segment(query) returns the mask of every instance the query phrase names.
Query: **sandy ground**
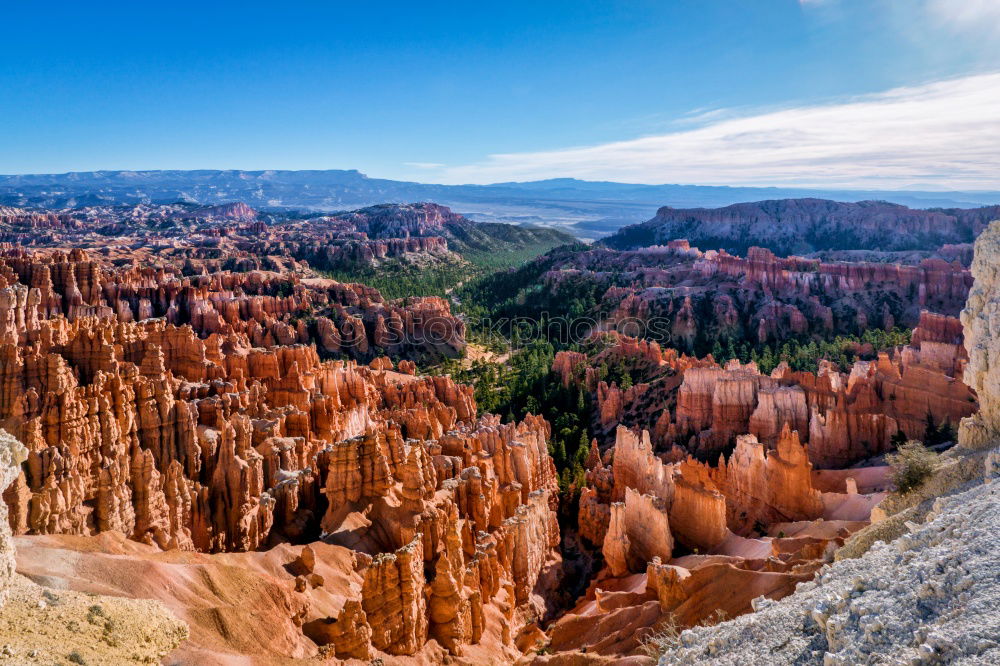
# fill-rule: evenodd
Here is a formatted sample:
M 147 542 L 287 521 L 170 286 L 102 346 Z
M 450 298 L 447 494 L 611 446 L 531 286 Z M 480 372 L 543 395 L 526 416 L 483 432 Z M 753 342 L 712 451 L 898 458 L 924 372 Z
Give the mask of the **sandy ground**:
M 148 600 L 134 600 L 44 588 L 21 576 L 15 576 L 8 600 L 0 611 L 0 664 L 31 664 L 60 665 L 85 664 L 93 666 L 158 663 L 188 636 L 187 625 L 174 617 L 160 602 Z
M 490 363 L 504 363 L 509 359 L 510 353 L 497 354 L 480 345 L 469 343 L 466 348 L 466 355 L 463 361 L 463 367 L 467 368 L 471 367 L 474 362 L 478 361 Z

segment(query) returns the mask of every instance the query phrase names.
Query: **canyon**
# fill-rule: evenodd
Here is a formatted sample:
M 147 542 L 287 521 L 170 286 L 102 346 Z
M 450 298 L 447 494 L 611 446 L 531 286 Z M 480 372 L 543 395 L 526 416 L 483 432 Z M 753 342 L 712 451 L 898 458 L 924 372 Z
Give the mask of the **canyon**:
M 383 303 L 376 292 L 320 279 L 299 284 L 294 278 L 252 272 L 219 274 L 201 283 L 155 271 L 103 266 L 80 250 L 40 255 L 18 249 L 3 257 L 3 397 L 0 421 L 27 449 L 26 463 L 4 492 L 14 535 L 30 534 L 17 542 L 24 574 L 63 580 L 70 589 L 156 597 L 173 609 L 198 593 L 201 576 L 219 580 L 218 605 L 208 613 L 184 605 L 180 614 L 193 628 L 190 643 L 176 658 L 207 659 L 209 654 L 259 653 L 276 657 L 307 657 L 323 645 L 337 658 L 365 656 L 377 650 L 395 654 L 420 653 L 430 635 L 441 648 L 459 655 L 468 643 L 504 646 L 500 628 L 516 629 L 515 610 L 544 612 L 541 590 L 558 583 L 558 527 L 555 522 L 554 470 L 545 450 L 548 424 L 539 418 L 503 425 L 494 417 L 477 417 L 471 390 L 443 377 L 416 377 L 412 361 L 376 357 L 368 364 L 319 358 L 320 349 L 365 356 L 373 346 L 389 353 L 419 347 L 410 342 L 388 343 L 394 332 L 404 341 L 422 339 L 421 311 L 452 324 L 441 345 L 451 354 L 463 344 L 461 323 L 449 316 L 447 302 L 418 302 L 401 308 Z M 130 578 L 123 568 L 141 562 L 164 580 L 191 580 L 191 589 L 149 592 L 155 580 Z M 289 313 L 334 307 L 342 322 L 318 316 L 315 330 L 287 323 Z M 76 548 L 100 575 L 47 563 Z M 242 625 L 238 637 L 220 637 L 214 623 L 220 616 Z M 246 561 L 190 556 L 183 553 L 243 553 Z M 238 586 L 257 590 L 248 598 L 225 592 Z M 289 296 L 274 295 L 279 285 L 291 286 Z M 429 571 L 434 593 L 423 597 Z M 374 316 L 367 333 L 362 316 Z
M 468 261 L 479 252 L 529 252 L 561 240 L 526 229 L 483 245 L 500 227 L 476 224 L 437 204 L 419 203 L 301 216 L 257 211 L 244 204 L 143 204 L 0 212 L 0 429 L 0 478 L 6 515 L 0 537 L 0 589 L 46 589 L 140 604 L 161 629 L 155 657 L 167 663 L 370 663 L 648 663 L 651 642 L 666 624 L 684 630 L 754 613 L 802 590 L 859 536 L 883 522 L 897 496 L 884 455 L 935 427 L 958 426 L 961 442 L 993 440 L 995 401 L 990 372 L 994 345 L 987 315 L 995 255 L 979 250 L 996 237 L 984 232 L 971 269 L 940 257 L 899 264 L 779 256 L 767 249 L 701 251 L 676 235 L 636 249 L 561 247 L 495 278 L 507 284 L 502 306 L 571 305 L 565 294 L 595 294 L 578 309 L 592 319 L 583 340 L 556 351 L 547 372 L 567 391 L 578 393 L 590 444 L 581 449 L 582 479 L 565 484 L 552 456 L 559 414 L 495 415 L 479 408 L 476 388 L 436 369 L 467 354 L 475 325 L 451 294 L 387 298 L 374 286 L 330 278 L 328 271 L 383 267 L 393 259 L 421 268 Z M 881 348 L 853 341 L 849 367 L 821 358 L 812 370 L 716 356 L 715 341 L 764 345 L 898 328 L 913 328 L 906 343 Z M 607 366 L 627 369 L 628 381 L 602 373 Z

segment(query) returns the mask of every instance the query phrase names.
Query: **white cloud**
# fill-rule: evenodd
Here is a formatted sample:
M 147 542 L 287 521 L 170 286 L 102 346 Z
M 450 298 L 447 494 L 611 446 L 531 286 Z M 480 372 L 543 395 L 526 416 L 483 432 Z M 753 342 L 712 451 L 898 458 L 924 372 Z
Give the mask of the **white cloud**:
M 1000 73 L 990 73 L 904 88 L 830 104 L 806 106 L 719 120 L 689 130 L 593 146 L 538 152 L 491 155 L 480 163 L 439 169 L 441 183 L 489 182 L 564 177 L 646 183 L 672 183 L 876 187 L 890 188 L 924 184 L 970 189 L 1000 189 Z

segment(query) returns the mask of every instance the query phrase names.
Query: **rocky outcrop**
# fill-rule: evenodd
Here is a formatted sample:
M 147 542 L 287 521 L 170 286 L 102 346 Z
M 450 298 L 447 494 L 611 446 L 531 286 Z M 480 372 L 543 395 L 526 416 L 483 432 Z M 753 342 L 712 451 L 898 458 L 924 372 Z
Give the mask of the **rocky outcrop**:
M 812 467 L 805 448 L 799 441 L 797 432 L 791 430 L 786 422 L 774 449 L 767 451 L 752 434 L 739 436 L 735 448 L 728 461 L 720 460 L 712 475 L 716 485 L 726 497 L 728 526 L 735 532 L 745 534 L 754 530 L 755 526 L 815 519 L 821 517 L 824 508 L 819 492 L 813 488 L 811 475 Z
M 625 488 L 625 501 L 611 504 L 609 527 L 603 543 L 603 552 L 606 564 L 614 576 L 621 576 L 631 571 L 644 571 L 647 563 L 655 557 L 670 560 L 673 544 L 665 504 L 662 499 L 649 495 L 642 495 L 630 488 Z
M 13 580 L 15 569 L 15 550 L 8 521 L 8 509 L 5 503 L 0 502 L 0 608 L 2 608 Z M 6 432 L 0 430 L 0 493 L 4 493 L 17 477 L 21 463 L 26 459 L 27 451 L 20 442 Z
M 181 216 L 190 217 L 195 219 L 214 220 L 234 220 L 244 222 L 249 222 L 255 220 L 258 212 L 246 204 L 241 202 L 235 202 L 233 203 L 204 207 L 188 212 L 182 213 Z
M 430 637 L 457 655 L 488 631 L 500 631 L 484 610 L 509 584 L 508 608 L 540 603 L 541 593 L 555 582 L 545 569 L 557 559 L 559 532 L 554 513 L 555 470 L 547 453 L 548 423 L 534 416 L 521 423 L 500 424 L 496 417 L 478 418 L 470 387 L 457 386 L 448 377 L 419 377 L 398 373 L 384 360 L 367 367 L 339 361 L 323 362 L 306 346 L 226 351 L 226 346 L 207 346 L 192 335 L 175 337 L 163 321 L 107 325 L 87 318 L 67 327 L 63 345 L 31 348 L 23 355 L 9 345 L 5 415 L 29 443 L 28 462 L 7 498 L 18 533 L 94 535 L 114 529 L 156 547 L 219 552 L 257 550 L 283 541 L 322 538 L 376 558 L 357 565 L 364 578 L 332 615 L 318 616 L 308 626 L 309 639 L 331 645 L 338 655 L 419 654 Z M 318 555 L 305 550 L 289 566 L 297 577 L 288 584 L 304 595 L 330 578 L 314 571 Z M 81 386 L 70 362 L 102 368 L 80 372 L 91 381 Z M 78 355 L 79 340 L 105 341 Z M 358 629 L 348 634 L 333 627 L 337 618 Z M 126 358 L 142 358 L 139 368 Z
M 443 231 L 445 224 L 455 221 L 461 217 L 446 207 L 431 203 L 420 203 L 407 205 L 385 204 L 370 207 L 333 217 L 332 220 L 350 223 L 357 231 L 365 233 L 372 238 L 403 238 L 413 236 L 439 236 Z
M 361 285 L 266 271 L 224 272 L 200 276 L 182 276 L 174 265 L 156 269 L 135 264 L 123 268 L 102 266 L 83 251 L 39 253 L 14 250 L 0 253 L 0 339 L 25 342 L 37 334 L 39 321 L 62 314 L 70 321 L 93 316 L 127 322 L 159 318 L 176 327 L 188 325 L 203 339 L 214 335 L 232 339 L 235 346 L 269 346 L 317 343 L 322 351 L 369 361 L 380 353 L 412 358 L 455 356 L 464 348 L 464 323 L 451 315 L 448 301 L 438 298 L 417 298 L 404 305 L 385 302 L 376 290 Z
M 998 292 L 997 266 L 1000 256 L 1000 222 L 992 222 L 976 241 L 972 271 L 975 281 L 965 308 L 960 315 L 964 330 L 968 360 L 964 373 L 965 380 L 978 394 L 980 408 L 978 413 L 962 421 L 958 440 L 965 447 L 976 448 L 996 439 L 1000 422 L 1000 343 L 995 314 Z
M 643 494 L 655 496 L 669 503 L 673 501 L 673 467 L 665 463 L 654 455 L 648 433 L 644 431 L 638 436 L 623 426 L 619 426 L 616 436 L 612 468 L 613 480 L 613 496 L 617 502 L 624 500 L 626 488 L 631 488 Z
M 423 574 L 422 545 L 419 538 L 395 552 L 377 556 L 366 572 L 361 594 L 363 607 L 371 632 L 372 644 L 380 650 L 397 655 L 413 654 L 422 647 L 427 637 L 427 617 L 424 593 L 425 580 Z
M 640 521 L 649 534 L 662 534 L 650 506 L 657 506 L 674 538 L 689 547 L 708 551 L 721 545 L 732 532 L 747 536 L 770 524 L 816 519 L 824 514 L 824 505 L 819 492 L 813 485 L 811 464 L 804 446 L 786 423 L 774 449 L 768 450 L 752 435 L 741 435 L 728 461 L 721 456 L 715 468 L 690 458 L 678 463 L 665 463 L 653 454 L 648 434 L 643 432 L 641 437 L 622 427 L 618 429 L 613 458 L 611 488 L 603 487 L 593 469 L 588 477 L 592 485 L 581 498 L 579 523 L 593 542 L 600 543 L 602 533 L 606 560 L 616 562 L 618 575 L 626 569 L 630 525 Z M 661 539 L 660 548 L 669 552 L 661 558 L 668 561 L 672 542 Z M 602 501 L 609 505 L 607 529 L 603 528 Z M 627 509 L 630 492 L 633 497 L 633 509 Z M 639 521 L 630 520 L 642 512 L 646 515 Z
M 552 253 L 521 270 L 525 280 L 541 273 L 541 288 L 559 302 L 568 289 L 603 294 L 590 315 L 600 314 L 602 330 L 616 330 L 658 340 L 662 346 L 697 355 L 726 352 L 730 341 L 737 350 L 742 343 L 778 346 L 790 337 L 830 338 L 838 334 L 861 334 L 869 328 L 916 327 L 924 310 L 955 317 L 962 307 L 972 282 L 971 273 L 959 263 L 931 257 L 914 264 L 854 261 L 826 261 L 794 256 L 779 257 L 768 250 L 754 246 L 733 255 L 712 243 L 707 251 L 658 245 L 634 250 L 616 251 L 600 248 Z

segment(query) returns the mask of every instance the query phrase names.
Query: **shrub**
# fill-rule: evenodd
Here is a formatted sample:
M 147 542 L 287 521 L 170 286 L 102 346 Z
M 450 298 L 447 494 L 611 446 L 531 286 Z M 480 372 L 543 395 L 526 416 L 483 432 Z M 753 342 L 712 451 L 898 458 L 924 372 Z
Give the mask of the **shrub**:
M 681 645 L 680 635 L 683 629 L 677 622 L 674 614 L 668 614 L 659 622 L 655 626 L 652 632 L 641 641 L 641 649 L 647 656 L 655 658 L 667 651 Z
M 682 646 L 681 635 L 685 628 L 678 623 L 674 614 L 670 613 L 657 623 L 651 631 L 640 640 L 640 649 L 645 655 L 655 658 L 670 650 Z M 728 620 L 728 615 L 723 609 L 717 609 L 700 621 L 696 626 L 705 627 L 716 625 Z
M 897 452 L 887 455 L 886 459 L 891 468 L 893 480 L 900 493 L 906 493 L 922 485 L 934 472 L 938 464 L 938 455 L 926 447 L 919 441 L 911 440 L 899 446 Z

